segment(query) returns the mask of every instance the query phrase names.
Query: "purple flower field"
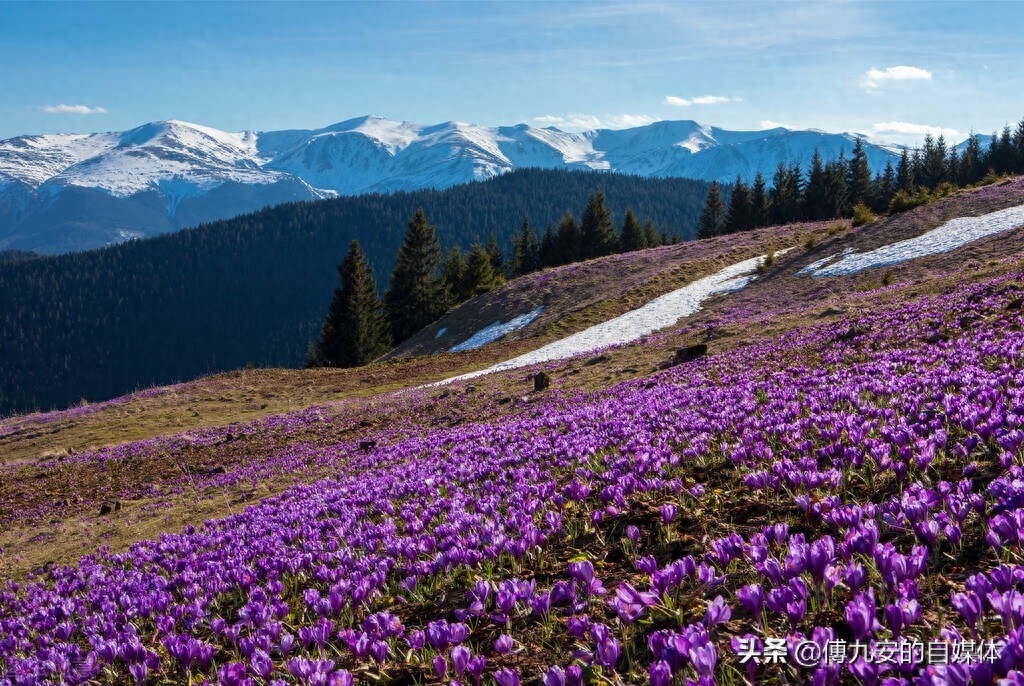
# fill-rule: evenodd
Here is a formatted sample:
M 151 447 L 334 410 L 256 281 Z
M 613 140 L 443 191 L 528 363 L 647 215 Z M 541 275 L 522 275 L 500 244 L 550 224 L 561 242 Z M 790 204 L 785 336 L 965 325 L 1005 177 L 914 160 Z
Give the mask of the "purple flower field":
M 104 551 L 6 585 L 0 591 L 0 685 L 67 684 L 514 684 L 953 684 L 1024 683 L 1024 323 L 1022 274 L 1015 274 L 788 334 L 588 394 L 554 393 L 505 416 L 449 428 L 418 426 L 412 408 L 428 399 L 425 390 L 383 401 L 408 409 L 406 422 L 367 435 L 379 443 L 374 451 L 311 439 L 306 426 L 326 419 L 321 409 L 262 421 L 278 439 L 241 467 L 202 480 L 261 480 L 315 465 L 317 479 L 256 503 L 234 516 L 134 544 L 127 552 Z M 167 439 L 73 457 L 80 462 L 124 459 L 124 450 L 180 450 L 185 439 Z M 208 429 L 189 440 L 217 444 L 228 429 Z M 325 421 L 356 423 L 342 406 Z M 40 512 L 7 516 L 44 518 Z

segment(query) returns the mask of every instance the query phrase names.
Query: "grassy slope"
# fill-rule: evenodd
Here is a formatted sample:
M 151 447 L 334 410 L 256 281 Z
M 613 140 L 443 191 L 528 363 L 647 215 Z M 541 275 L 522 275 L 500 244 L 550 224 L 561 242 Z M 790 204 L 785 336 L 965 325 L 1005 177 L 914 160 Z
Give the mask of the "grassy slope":
M 605 266 L 613 272 L 637 263 L 646 272 L 638 284 L 609 277 L 602 297 L 579 304 L 570 297 L 551 309 L 558 317 L 518 341 L 498 343 L 470 353 L 403 360 L 356 370 L 252 370 L 225 374 L 77 411 L 8 419 L 0 423 L 0 456 L 6 464 L 0 483 L 0 517 L 7 522 L 0 534 L 0 576 L 18 576 L 48 562 L 69 562 L 103 544 L 118 550 L 135 541 L 233 512 L 270 493 L 321 475 L 315 468 L 263 480 L 197 491 L 161 489 L 197 471 L 239 463 L 284 444 L 324 445 L 376 435 L 413 414 L 423 426 L 452 425 L 529 411 L 529 369 L 473 380 L 472 384 L 405 395 L 389 392 L 484 366 L 624 311 L 734 261 L 800 240 L 800 247 L 780 258 L 776 265 L 743 292 L 714 299 L 701 312 L 640 345 L 621 348 L 593 360 L 569 360 L 546 365 L 554 377 L 552 394 L 601 389 L 616 381 L 652 374 L 683 343 L 701 340 L 718 352 L 891 300 L 942 291 L 965 278 L 980 278 L 1020 267 L 1020 260 L 997 259 L 1022 254 L 1024 228 L 961 249 L 892 268 L 825 280 L 793 276 L 803 265 L 849 246 L 863 249 L 922 233 L 952 216 L 981 213 L 1024 202 L 1024 184 L 1020 180 L 998 188 L 964 193 L 856 231 L 837 225 L 786 227 L 605 259 L 588 265 L 551 270 L 541 275 L 557 293 L 570 292 L 575 276 Z M 204 426 L 225 426 L 338 400 L 315 429 L 299 434 L 279 434 L 256 422 L 227 451 L 198 442 L 88 469 L 66 466 L 59 454 L 155 436 L 187 436 Z M 470 332 L 489 322 L 466 314 L 503 304 L 514 315 L 526 290 L 516 282 L 451 314 Z M 97 502 L 108 497 L 122 499 L 124 507 L 114 516 L 97 516 Z M 43 534 L 30 513 L 60 503 Z M 142 482 L 151 487 L 144 496 L 118 497 Z

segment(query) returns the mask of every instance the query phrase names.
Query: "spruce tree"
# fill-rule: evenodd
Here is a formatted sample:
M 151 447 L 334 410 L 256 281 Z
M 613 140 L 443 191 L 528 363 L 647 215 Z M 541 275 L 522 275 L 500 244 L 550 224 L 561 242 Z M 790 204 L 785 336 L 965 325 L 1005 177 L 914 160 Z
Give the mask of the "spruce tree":
M 770 202 L 766 186 L 766 181 L 762 173 L 759 170 L 756 174 L 751 190 L 751 199 L 753 223 L 753 227 L 765 226 L 769 224 L 770 218 Z
M 823 220 L 829 218 L 829 212 L 827 194 L 827 179 L 824 164 L 818 150 L 815 149 L 810 167 L 807 184 L 804 196 L 804 213 L 807 218 L 813 220 Z
M 471 297 L 467 282 L 467 264 L 460 247 L 456 246 L 445 251 L 442 259 L 441 270 L 441 278 L 450 296 L 450 300 L 454 302 L 462 302 Z
M 584 259 L 612 254 L 618 250 L 618 237 L 613 223 L 611 211 L 606 207 L 604 191 L 596 191 L 589 199 L 580 221 L 580 232 L 582 255 Z
M 870 169 L 862 138 L 857 136 L 855 143 L 852 157 L 849 164 L 848 184 L 851 206 L 861 203 L 867 203 L 869 199 L 871 182 L 871 176 Z
M 469 296 L 473 297 L 486 292 L 505 282 L 504 276 L 494 268 L 491 251 L 478 243 L 471 250 L 467 259 L 466 282 Z
M 622 252 L 628 252 L 642 249 L 648 247 L 646 235 L 638 219 L 636 218 L 631 209 L 627 209 L 624 220 L 620 238 L 621 248 Z
M 657 247 L 661 245 L 661 240 L 653 221 L 649 219 L 646 223 L 644 229 L 646 247 Z
M 915 188 L 914 168 L 907 148 L 905 146 L 902 150 L 900 160 L 897 169 L 897 189 L 909 193 L 913 193 Z
M 897 175 L 891 161 L 888 161 L 883 173 L 879 178 L 878 182 L 875 186 L 872 208 L 875 212 L 885 212 L 889 206 L 897 189 Z
M 371 267 L 358 242 L 353 240 L 343 261 L 338 267 L 342 287 L 336 289 L 322 330 L 312 363 L 316 366 L 349 367 L 366 364 L 387 351 L 390 346 L 390 336 L 387 322 L 376 288 Z
M 418 209 L 409 223 L 391 275 L 390 286 L 385 297 L 385 302 L 395 343 L 400 343 L 445 313 L 449 304 L 443 281 L 436 275 L 441 253 L 434 227 L 430 225 L 423 210 Z
M 1024 173 L 1024 119 L 1017 123 L 1013 136 L 1014 164 L 1013 172 L 1017 173 Z
M 557 228 L 556 236 L 555 265 L 566 264 L 583 259 L 584 255 L 581 244 L 581 235 L 574 216 L 570 211 L 560 222 Z
M 725 222 L 726 207 L 720 196 L 720 190 L 717 181 L 712 182 L 698 226 L 698 238 L 709 238 L 720 234 Z
M 528 218 L 524 218 L 522 229 L 513 239 L 512 274 L 516 276 L 532 272 L 540 268 L 540 245 L 537 235 L 531 226 Z
M 725 230 L 729 232 L 743 231 L 752 228 L 753 223 L 752 216 L 751 190 L 738 174 L 733 186 L 730 198 L 727 220 Z
M 487 244 L 486 249 L 491 261 L 493 269 L 498 273 L 504 274 L 505 268 L 505 259 L 494 233 L 491 233 Z
M 550 225 L 546 227 L 541 239 L 539 260 L 542 267 L 557 266 L 560 262 L 559 239 Z
M 976 183 L 982 179 L 985 173 L 986 166 L 979 136 L 972 132 L 968 138 L 960 159 L 960 184 L 972 184 Z

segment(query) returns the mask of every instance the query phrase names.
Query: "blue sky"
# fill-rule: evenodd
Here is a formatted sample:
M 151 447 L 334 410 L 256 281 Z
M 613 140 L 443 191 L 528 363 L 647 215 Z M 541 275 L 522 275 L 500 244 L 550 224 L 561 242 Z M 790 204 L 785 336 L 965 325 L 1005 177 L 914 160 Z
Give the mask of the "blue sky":
M 862 132 L 880 140 L 914 144 L 930 129 L 959 141 L 972 129 L 984 134 L 1024 117 L 1024 49 L 1018 35 L 1024 23 L 1024 2 L 774 3 L 528 2 L 296 3 L 0 3 L 0 58 L 6 66 L 0 86 L 0 138 L 29 133 L 123 130 L 151 120 L 180 119 L 228 130 L 314 128 L 369 113 L 426 124 L 455 120 L 487 125 L 526 123 L 572 129 L 629 126 L 662 119 L 691 119 L 733 129 L 788 127 Z

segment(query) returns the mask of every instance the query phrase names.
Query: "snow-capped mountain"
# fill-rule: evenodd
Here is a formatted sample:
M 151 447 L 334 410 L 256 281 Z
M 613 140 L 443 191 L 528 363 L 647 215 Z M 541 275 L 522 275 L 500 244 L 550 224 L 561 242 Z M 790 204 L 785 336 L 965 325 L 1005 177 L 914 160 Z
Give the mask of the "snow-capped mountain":
M 288 201 L 318 199 L 339 195 L 444 187 L 492 177 L 522 167 L 592 169 L 659 177 L 676 176 L 731 182 L 738 175 L 750 180 L 759 171 L 770 178 L 779 162 L 807 164 L 816 148 L 826 160 L 853 150 L 854 135 L 795 130 L 731 131 L 687 121 L 664 121 L 633 129 L 574 132 L 524 125 L 490 128 L 455 121 L 426 126 L 371 116 L 349 120 L 322 129 L 232 133 L 179 121 L 154 122 L 120 133 L 26 136 L 0 141 L 0 247 L 55 252 L 92 248 L 136 237 L 154 235 Z M 872 168 L 880 169 L 895 156 L 891 149 L 865 144 Z

